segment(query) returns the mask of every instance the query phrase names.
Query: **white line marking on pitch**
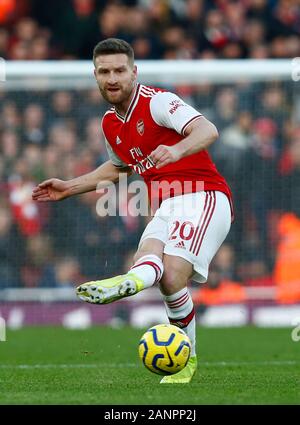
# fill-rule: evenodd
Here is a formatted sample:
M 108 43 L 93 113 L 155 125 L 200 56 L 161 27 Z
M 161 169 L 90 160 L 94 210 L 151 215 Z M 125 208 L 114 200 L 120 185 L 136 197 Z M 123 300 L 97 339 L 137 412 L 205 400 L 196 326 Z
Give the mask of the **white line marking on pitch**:
M 98 364 L 34 364 L 30 365 L 28 364 L 6 365 L 4 364 L 0 365 L 0 369 L 49 369 L 54 368 L 62 369 L 99 368 L 124 368 L 128 367 L 130 368 L 139 366 L 139 363 L 100 363 Z M 276 365 L 281 366 L 300 365 L 300 361 L 286 360 L 278 361 L 268 361 L 240 362 L 230 361 L 208 362 L 200 362 L 198 366 L 211 367 L 225 367 L 230 366 L 234 367 L 247 366 L 272 366 Z
M 97 364 L 34 364 L 30 365 L 26 364 L 16 365 L 0 365 L 0 369 L 6 368 L 21 369 L 42 369 L 59 368 L 64 369 L 64 368 L 68 369 L 73 368 L 104 368 L 102 367 L 111 368 L 117 368 L 136 367 L 137 365 L 138 364 L 131 363 L 115 364 L 117 363 L 108 364 L 101 363 Z
M 286 360 L 279 361 L 281 360 L 277 361 L 252 361 L 254 362 L 248 361 L 243 362 L 233 361 L 229 361 L 209 362 L 202 362 L 204 363 L 199 362 L 199 365 L 208 366 L 253 366 L 251 365 L 258 366 L 266 366 L 271 365 L 269 366 L 278 365 L 295 365 L 299 364 L 300 366 L 300 361 Z

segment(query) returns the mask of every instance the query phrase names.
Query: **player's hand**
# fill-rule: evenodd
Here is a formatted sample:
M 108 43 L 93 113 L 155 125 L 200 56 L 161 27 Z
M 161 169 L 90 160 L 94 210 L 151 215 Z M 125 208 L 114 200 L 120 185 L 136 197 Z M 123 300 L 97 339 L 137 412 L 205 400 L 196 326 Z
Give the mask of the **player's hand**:
M 180 153 L 176 145 L 173 146 L 159 145 L 150 155 L 155 164 L 156 168 L 159 169 L 171 163 L 178 161 L 181 157 Z
M 71 195 L 68 191 L 68 182 L 59 179 L 53 178 L 40 183 L 40 184 L 32 190 L 32 199 L 36 201 L 42 202 L 49 201 L 58 201 L 66 198 Z

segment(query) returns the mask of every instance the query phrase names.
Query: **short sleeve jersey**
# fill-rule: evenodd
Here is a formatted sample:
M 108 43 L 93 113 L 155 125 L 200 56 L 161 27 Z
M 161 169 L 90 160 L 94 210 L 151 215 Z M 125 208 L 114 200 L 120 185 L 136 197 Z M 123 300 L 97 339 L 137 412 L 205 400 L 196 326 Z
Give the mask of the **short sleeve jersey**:
M 125 116 L 121 116 L 113 107 L 107 111 L 102 120 L 102 127 L 106 143 L 108 154 L 113 164 L 118 167 L 129 167 L 143 178 L 147 185 L 150 202 L 155 198 L 159 198 L 159 202 L 171 196 L 203 190 L 216 190 L 226 193 L 232 206 L 232 199 L 231 192 L 223 176 L 219 173 L 206 150 L 201 151 L 183 158 L 158 170 L 152 160 L 150 155 L 152 151 L 160 145 L 171 146 L 180 142 L 185 136 L 185 131 L 189 124 L 201 118 L 202 114 L 186 103 L 174 93 L 143 85 L 137 84 L 134 95 Z M 168 186 L 174 183 L 178 183 L 171 193 Z M 176 193 L 176 187 L 180 187 L 180 192 Z

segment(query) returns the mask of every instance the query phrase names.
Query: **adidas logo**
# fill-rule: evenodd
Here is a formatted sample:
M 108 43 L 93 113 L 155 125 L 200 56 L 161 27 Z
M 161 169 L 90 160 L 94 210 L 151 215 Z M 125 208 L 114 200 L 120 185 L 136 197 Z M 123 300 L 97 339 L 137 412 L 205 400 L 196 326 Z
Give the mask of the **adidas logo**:
M 117 146 L 119 144 L 121 144 L 121 138 L 120 140 L 119 136 L 117 136 L 116 141 Z
M 186 249 L 186 248 L 183 241 L 178 242 L 175 246 L 177 248 L 179 248 Z

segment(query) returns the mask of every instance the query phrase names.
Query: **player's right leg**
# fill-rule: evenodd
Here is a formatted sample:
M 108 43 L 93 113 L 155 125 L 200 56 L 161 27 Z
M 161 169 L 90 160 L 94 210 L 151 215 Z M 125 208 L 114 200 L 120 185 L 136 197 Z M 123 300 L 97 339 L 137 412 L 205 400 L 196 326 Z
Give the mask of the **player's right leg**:
M 163 267 L 162 258 L 164 245 L 160 240 L 156 239 L 148 238 L 141 243 L 134 258 L 134 263 L 130 270 L 125 274 L 102 280 L 88 282 L 80 285 L 76 291 L 79 298 L 84 301 L 95 304 L 107 304 L 118 300 L 125 297 L 131 296 L 159 282 L 163 273 Z

